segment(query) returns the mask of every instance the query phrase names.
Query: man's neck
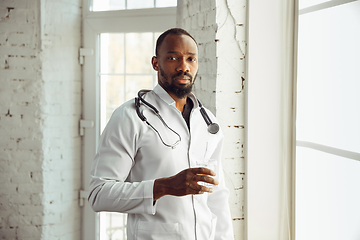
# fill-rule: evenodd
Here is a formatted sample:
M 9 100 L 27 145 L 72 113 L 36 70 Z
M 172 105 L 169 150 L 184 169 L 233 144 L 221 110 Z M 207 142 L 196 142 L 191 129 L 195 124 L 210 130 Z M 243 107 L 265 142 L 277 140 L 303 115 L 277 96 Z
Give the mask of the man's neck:
M 184 108 L 185 105 L 187 100 L 187 96 L 183 97 L 185 98 L 180 98 L 176 97 L 173 93 L 169 93 L 170 96 L 174 99 L 176 108 L 181 112 L 183 112 Z
M 165 86 L 159 82 L 159 84 L 171 97 L 175 102 L 175 105 L 178 110 L 182 113 L 185 105 L 187 101 L 188 95 L 187 95 L 182 98 L 177 97 L 176 95 L 165 88 Z

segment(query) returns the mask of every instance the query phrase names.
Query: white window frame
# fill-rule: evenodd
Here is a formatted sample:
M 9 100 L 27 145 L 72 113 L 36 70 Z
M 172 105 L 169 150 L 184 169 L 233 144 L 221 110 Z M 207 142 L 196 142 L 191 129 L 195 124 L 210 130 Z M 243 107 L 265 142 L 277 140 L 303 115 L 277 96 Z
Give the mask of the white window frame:
M 110 11 L 92 12 L 89 7 L 92 0 L 83 0 L 83 28 L 82 45 L 84 49 L 94 49 L 94 55 L 90 56 L 85 56 L 83 68 L 82 85 L 83 93 L 82 100 L 83 104 L 82 111 L 82 119 L 91 120 L 95 123 L 93 128 L 86 128 L 82 144 L 82 189 L 86 192 L 89 184 L 91 167 L 98 143 L 98 139 L 100 134 L 100 98 L 98 94 L 100 87 L 100 82 L 98 74 L 100 65 L 98 61 L 99 51 L 99 34 L 104 33 L 119 33 L 142 32 L 161 32 L 176 25 L 176 17 L 177 7 L 160 8 L 138 9 Z M 82 240 L 97 240 L 99 235 L 99 224 L 96 219 L 96 214 L 91 208 L 86 200 L 82 212 Z

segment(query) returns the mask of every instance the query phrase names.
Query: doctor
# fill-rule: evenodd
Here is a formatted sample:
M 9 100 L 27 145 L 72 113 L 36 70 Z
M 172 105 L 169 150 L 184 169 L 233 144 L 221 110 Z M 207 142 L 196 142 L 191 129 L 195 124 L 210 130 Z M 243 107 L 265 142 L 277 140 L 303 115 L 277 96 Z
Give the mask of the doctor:
M 158 84 L 153 90 L 143 94 L 142 98 L 158 110 L 160 118 L 145 104 L 141 103 L 138 110 L 153 127 L 142 121 L 137 113 L 134 99 L 125 103 L 115 110 L 100 139 L 98 151 L 94 159 L 91 175 L 89 201 L 94 211 L 106 211 L 128 213 L 127 232 L 128 240 L 166 240 L 233 240 L 232 223 L 228 203 L 228 191 L 225 185 L 221 162 L 221 152 L 223 141 L 223 135 L 221 130 L 214 134 L 209 132 L 197 99 L 191 92 L 198 69 L 198 47 L 193 37 L 183 29 L 175 28 L 165 31 L 158 39 L 156 45 L 156 55 L 152 59 L 153 69 L 158 72 Z M 217 122 L 213 114 L 205 110 L 212 122 Z

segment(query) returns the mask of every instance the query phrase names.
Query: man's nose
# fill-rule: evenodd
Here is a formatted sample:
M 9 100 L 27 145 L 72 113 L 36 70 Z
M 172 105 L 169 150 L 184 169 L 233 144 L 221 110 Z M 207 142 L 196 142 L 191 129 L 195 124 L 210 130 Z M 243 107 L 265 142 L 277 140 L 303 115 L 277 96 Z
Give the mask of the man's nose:
M 190 70 L 189 64 L 187 63 L 186 59 L 181 59 L 179 62 L 179 63 L 176 70 L 180 72 L 189 72 Z

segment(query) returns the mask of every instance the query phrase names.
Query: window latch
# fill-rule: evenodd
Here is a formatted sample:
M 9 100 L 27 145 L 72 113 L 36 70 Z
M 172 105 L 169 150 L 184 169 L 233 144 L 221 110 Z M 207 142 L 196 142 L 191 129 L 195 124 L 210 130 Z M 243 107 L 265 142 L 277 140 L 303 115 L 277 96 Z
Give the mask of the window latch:
M 80 65 L 83 65 L 84 63 L 84 57 L 87 56 L 92 56 L 94 54 L 94 50 L 92 49 L 84 48 L 80 48 L 79 51 L 79 59 Z
M 87 199 L 89 192 L 85 190 L 79 190 L 79 206 L 82 207 L 85 205 L 85 200 Z
M 84 136 L 85 130 L 85 128 L 93 128 L 94 126 L 94 121 L 90 120 L 85 120 L 81 119 L 79 125 L 79 134 L 80 136 Z

